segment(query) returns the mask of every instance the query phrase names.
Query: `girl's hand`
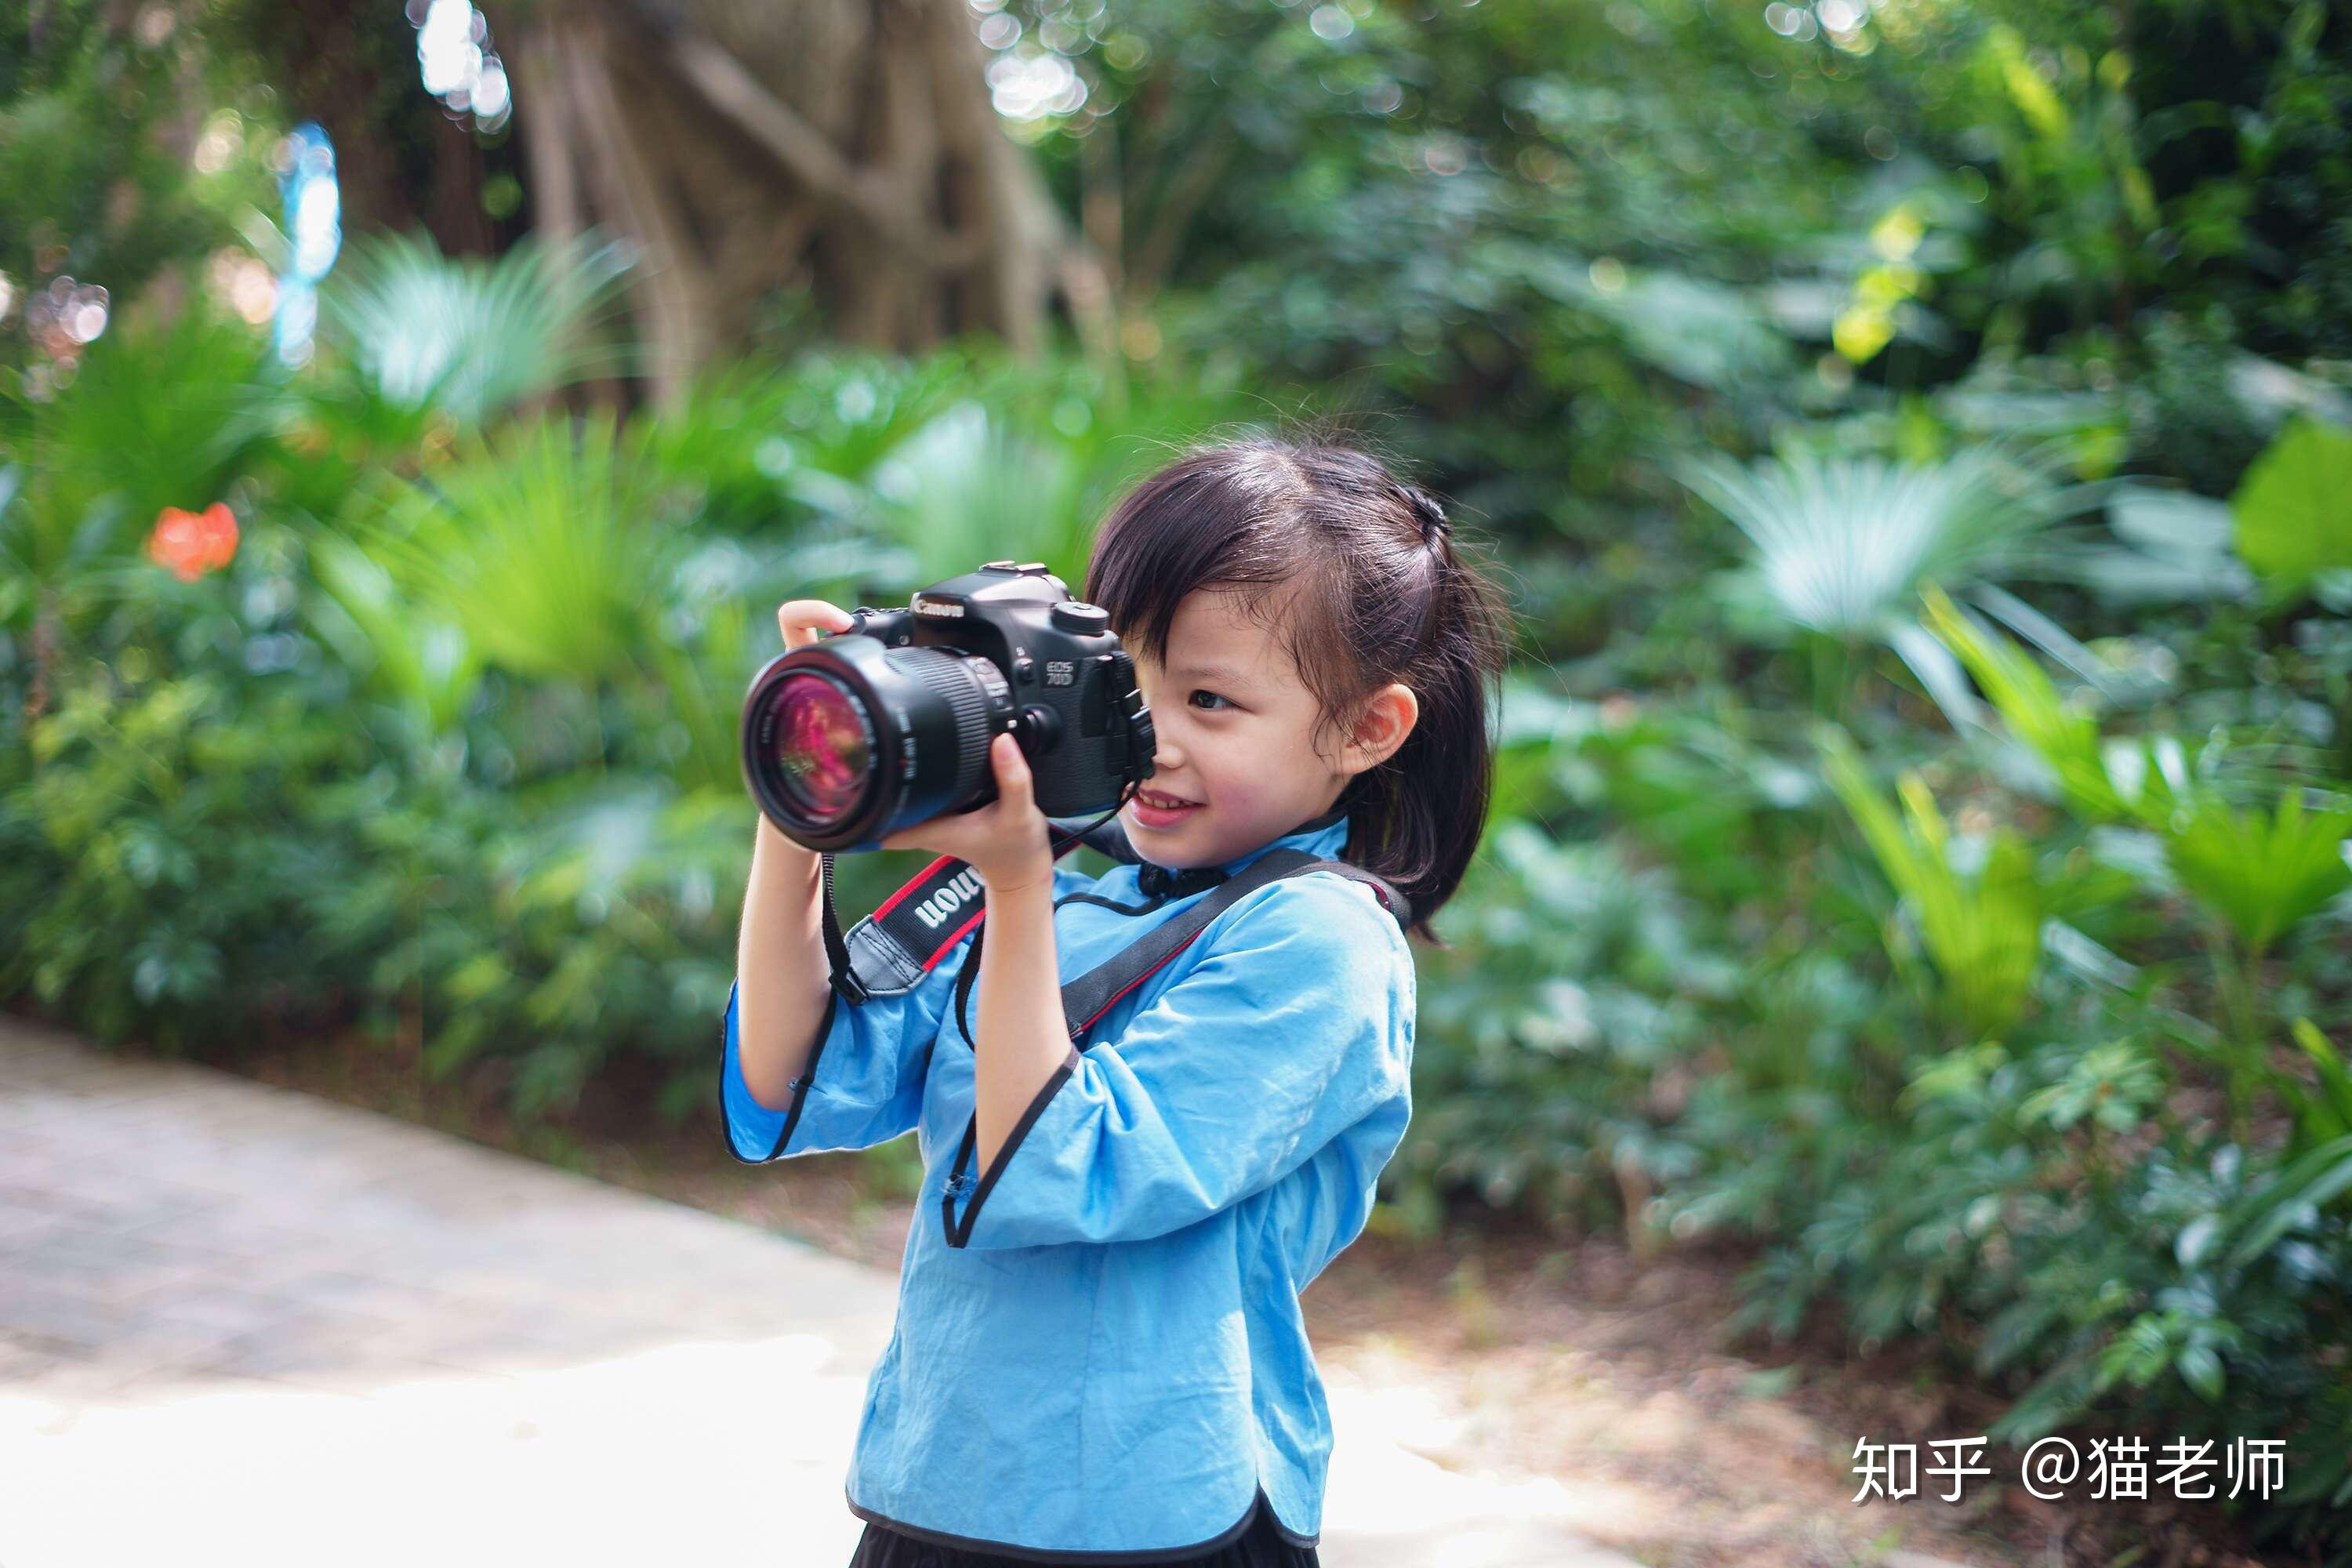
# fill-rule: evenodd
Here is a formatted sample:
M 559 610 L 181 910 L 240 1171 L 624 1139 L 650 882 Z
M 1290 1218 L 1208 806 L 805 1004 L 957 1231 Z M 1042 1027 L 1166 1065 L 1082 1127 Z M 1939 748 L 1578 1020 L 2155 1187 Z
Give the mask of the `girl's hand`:
M 1034 803 L 1031 772 L 1016 742 L 1008 734 L 999 734 L 991 741 L 990 760 L 999 791 L 995 801 L 968 813 L 945 815 L 891 834 L 880 842 L 884 849 L 919 848 L 960 858 L 972 867 L 992 893 L 1002 894 L 1050 883 L 1053 867 L 1048 822 Z
M 780 627 L 787 651 L 809 646 L 817 641 L 822 633 L 847 631 L 855 623 L 848 613 L 827 602 L 814 599 L 797 599 L 782 604 L 778 612 Z

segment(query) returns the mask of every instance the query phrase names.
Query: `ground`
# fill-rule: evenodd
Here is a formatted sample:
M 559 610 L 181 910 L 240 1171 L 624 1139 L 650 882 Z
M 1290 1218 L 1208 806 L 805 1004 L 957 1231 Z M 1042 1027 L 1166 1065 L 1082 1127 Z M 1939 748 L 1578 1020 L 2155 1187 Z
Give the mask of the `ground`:
M 1406 1404 L 1429 1439 L 1420 1451 L 1446 1468 L 1553 1483 L 1576 1500 L 1580 1526 L 1599 1541 L 1659 1568 L 1809 1568 L 1822 1564 L 2043 1563 L 2259 1565 L 2236 1547 L 2215 1505 L 2043 1504 L 2012 1486 L 1977 1482 L 1957 1505 L 1930 1495 L 1855 1506 L 1854 1441 L 1918 1442 L 1983 1432 L 2000 1400 L 1931 1374 L 1914 1352 L 1857 1357 L 1828 1321 L 1782 1347 L 1729 1334 L 1738 1274 L 1751 1257 L 1738 1247 L 1706 1243 L 1640 1258 L 1613 1237 L 1564 1237 L 1467 1214 L 1432 1243 L 1367 1234 L 1315 1282 L 1303 1300 L 1325 1376 Z M 805 1238 L 849 1258 L 895 1271 L 914 1207 L 891 1193 L 893 1156 L 816 1156 L 758 1168 L 739 1163 L 723 1149 L 713 1109 L 671 1128 L 642 1110 L 651 1097 L 609 1082 L 545 1125 L 522 1128 L 502 1110 L 492 1072 L 464 1086 L 432 1086 L 395 1050 L 310 1043 L 212 1064 L 549 1161 L 634 1189 Z

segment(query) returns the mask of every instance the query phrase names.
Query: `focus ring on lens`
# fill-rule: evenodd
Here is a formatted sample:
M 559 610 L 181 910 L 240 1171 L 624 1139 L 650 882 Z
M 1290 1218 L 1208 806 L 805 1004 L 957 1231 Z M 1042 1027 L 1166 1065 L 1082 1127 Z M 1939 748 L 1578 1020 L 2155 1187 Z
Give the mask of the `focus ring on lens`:
M 983 658 L 939 649 L 894 650 L 893 662 L 940 698 L 949 710 L 952 724 L 956 773 L 949 791 L 947 810 L 956 809 L 967 801 L 988 769 L 987 755 L 992 735 L 983 672 L 995 673 Z

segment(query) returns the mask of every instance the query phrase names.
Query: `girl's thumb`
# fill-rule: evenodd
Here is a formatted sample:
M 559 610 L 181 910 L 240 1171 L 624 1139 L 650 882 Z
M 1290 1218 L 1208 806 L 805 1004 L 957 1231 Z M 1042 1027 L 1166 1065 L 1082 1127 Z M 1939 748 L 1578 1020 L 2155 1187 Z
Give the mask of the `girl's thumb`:
M 1001 796 L 1009 800 L 1028 801 L 1032 784 L 1032 773 L 1017 742 L 1011 734 L 1000 734 L 992 742 L 992 761 Z

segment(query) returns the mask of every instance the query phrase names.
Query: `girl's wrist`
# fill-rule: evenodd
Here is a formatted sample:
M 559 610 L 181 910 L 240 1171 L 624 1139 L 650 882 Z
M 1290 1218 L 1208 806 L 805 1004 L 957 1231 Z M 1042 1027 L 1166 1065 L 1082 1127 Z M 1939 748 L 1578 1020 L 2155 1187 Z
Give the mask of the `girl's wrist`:
M 784 835 L 763 811 L 759 813 L 753 856 L 755 872 L 763 868 L 772 868 L 786 875 L 815 878 L 822 859 L 820 854 Z
M 983 885 L 985 894 L 992 901 L 1015 900 L 1049 891 L 1053 878 L 1053 860 L 1041 853 L 1034 859 L 974 868 Z

